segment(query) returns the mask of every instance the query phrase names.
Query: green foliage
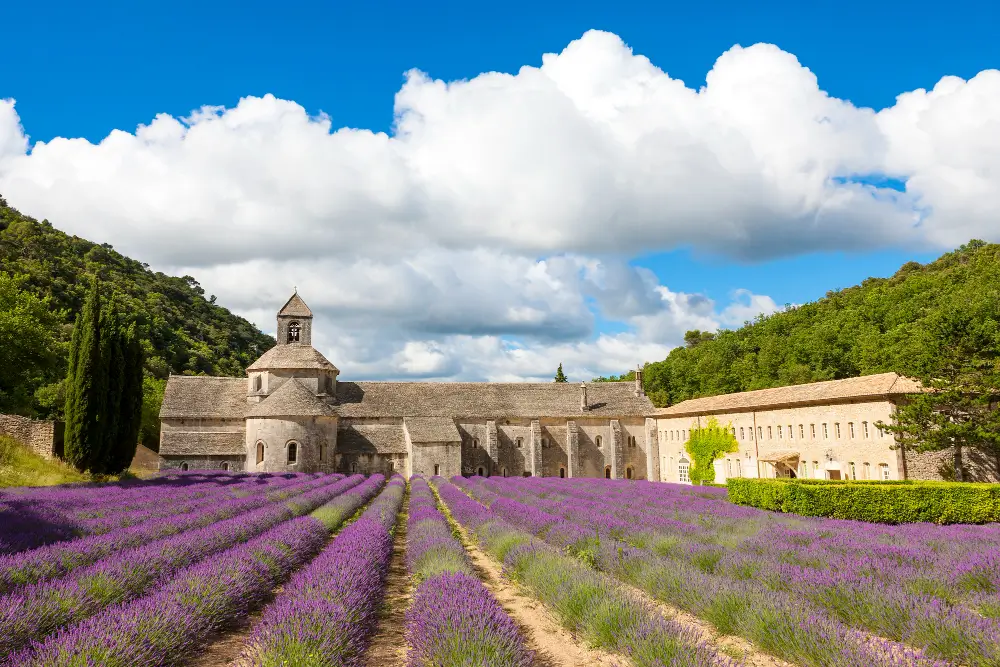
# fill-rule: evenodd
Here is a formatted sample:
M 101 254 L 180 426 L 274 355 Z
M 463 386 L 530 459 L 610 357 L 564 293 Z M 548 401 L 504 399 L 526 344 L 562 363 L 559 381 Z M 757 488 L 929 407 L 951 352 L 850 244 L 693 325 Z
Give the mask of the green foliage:
M 67 462 L 80 470 L 97 472 L 104 458 L 101 416 L 104 410 L 107 393 L 107 375 L 103 369 L 100 333 L 101 305 L 99 283 L 94 279 L 82 312 L 77 318 L 70 353 L 70 373 L 67 379 L 67 401 L 65 409 L 65 427 L 64 456 Z
M 62 357 L 66 354 L 65 333 L 59 325 L 65 316 L 54 305 L 51 298 L 40 298 L 25 289 L 27 277 L 22 275 L 12 276 L 0 271 L 0 359 L 0 413 L 17 413 L 22 406 L 33 403 L 35 391 L 57 380 Z
M 767 510 L 793 513 L 804 516 L 818 516 L 887 524 L 919 522 L 980 524 L 1000 521 L 1000 485 L 941 482 L 902 482 L 759 479 L 736 478 L 728 480 L 728 497 L 731 502 Z
M 65 409 L 66 421 L 64 453 L 66 460 L 79 469 L 99 474 L 117 474 L 127 469 L 133 459 L 138 441 L 142 417 L 144 353 L 133 323 L 123 318 L 114 296 L 103 309 L 99 281 L 95 279 L 72 337 Z
M 554 378 L 554 382 L 559 383 L 565 383 L 569 381 L 563 371 L 562 363 L 560 363 L 557 370 L 556 374 Z
M 715 477 L 714 462 L 726 453 L 732 453 L 738 451 L 738 443 L 730 428 L 726 427 L 721 427 L 716 419 L 711 417 L 704 428 L 691 428 L 689 438 L 685 444 L 685 449 L 692 461 L 690 476 L 693 484 L 714 483 Z
M 618 376 L 613 375 L 597 377 L 592 379 L 592 382 L 612 382 L 635 381 L 635 371 L 633 370 Z
M 121 311 L 134 317 L 135 333 L 145 353 L 145 376 L 161 381 L 171 373 L 241 376 L 249 364 L 274 344 L 274 339 L 261 333 L 256 326 L 217 305 L 190 276 L 175 277 L 152 271 L 144 264 L 121 255 L 108 244 L 100 245 L 62 233 L 46 221 L 39 222 L 0 202 L 0 342 L 0 356 L 5 362 L 0 369 L 0 411 L 35 417 L 61 419 L 69 388 L 62 385 L 69 366 L 68 351 L 73 321 L 82 310 L 87 291 L 87 275 L 99 278 L 107 294 L 115 294 Z M 145 436 L 157 428 L 144 421 Z M 144 391 L 147 399 L 157 393 Z

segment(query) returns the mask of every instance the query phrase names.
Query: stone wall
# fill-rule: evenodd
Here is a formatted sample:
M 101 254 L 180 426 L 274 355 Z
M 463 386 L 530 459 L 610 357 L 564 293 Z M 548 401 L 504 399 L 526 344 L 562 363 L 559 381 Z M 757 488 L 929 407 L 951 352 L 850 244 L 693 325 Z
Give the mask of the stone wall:
M 907 478 L 916 480 L 955 481 L 954 449 L 950 448 L 945 450 L 919 453 L 908 450 L 904 452 Z M 1000 461 L 977 450 L 966 449 L 962 451 L 963 480 L 969 482 L 1000 482 Z
M 0 435 L 9 437 L 25 445 L 32 451 L 40 456 L 49 459 L 61 457 L 63 444 L 63 423 L 59 422 L 40 420 L 34 420 L 16 415 L 0 415 Z
M 315 472 L 320 471 L 333 472 L 339 463 L 335 456 L 339 421 L 333 417 L 307 417 L 287 418 L 252 418 L 246 420 L 246 453 L 247 469 L 254 472 Z M 288 445 L 296 442 L 296 455 L 294 463 L 288 463 Z M 263 462 L 257 463 L 257 443 L 263 443 Z
M 159 456 L 159 470 L 182 470 L 185 464 L 188 470 L 212 470 L 245 471 L 245 456 L 213 455 L 188 455 L 184 456 Z

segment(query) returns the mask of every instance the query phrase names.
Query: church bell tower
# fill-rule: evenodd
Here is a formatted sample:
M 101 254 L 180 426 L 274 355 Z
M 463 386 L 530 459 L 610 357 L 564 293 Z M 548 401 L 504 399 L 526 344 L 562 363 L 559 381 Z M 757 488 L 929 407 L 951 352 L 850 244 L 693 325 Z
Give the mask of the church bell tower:
M 296 291 L 279 311 L 277 317 L 277 345 L 294 345 L 298 344 L 311 346 L 311 334 L 313 315 L 311 311 Z

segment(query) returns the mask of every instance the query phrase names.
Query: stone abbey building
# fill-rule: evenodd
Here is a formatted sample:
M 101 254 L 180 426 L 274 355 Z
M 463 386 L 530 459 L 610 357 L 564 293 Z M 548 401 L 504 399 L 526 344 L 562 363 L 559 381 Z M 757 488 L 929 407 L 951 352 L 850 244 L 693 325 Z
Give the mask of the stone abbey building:
M 247 377 L 170 376 L 161 411 L 160 468 L 271 471 L 400 472 L 406 474 L 603 477 L 688 483 L 690 464 L 684 445 L 692 429 L 706 427 L 712 418 L 735 437 L 739 450 L 716 462 L 716 482 L 732 477 L 804 477 L 820 479 L 939 479 L 947 475 L 952 452 L 917 454 L 897 448 L 893 436 L 876 425 L 892 422 L 898 405 L 921 388 L 916 381 L 891 373 L 694 399 L 656 410 L 643 392 L 641 370 L 635 382 L 569 383 L 370 382 L 339 380 L 339 370 L 311 345 L 313 314 L 296 293 L 277 314 L 277 344 L 247 368 Z M 1000 461 L 979 461 L 969 455 L 967 479 L 997 480 Z
M 646 472 L 656 470 L 654 407 L 641 389 L 641 372 L 637 381 L 587 384 L 549 383 L 389 382 L 341 381 L 338 369 L 311 345 L 313 313 L 296 293 L 277 314 L 277 344 L 247 368 L 247 377 L 170 376 L 161 409 L 160 468 L 204 468 L 268 472 L 283 471 L 400 472 L 406 474 L 541 476 L 639 478 L 658 478 Z

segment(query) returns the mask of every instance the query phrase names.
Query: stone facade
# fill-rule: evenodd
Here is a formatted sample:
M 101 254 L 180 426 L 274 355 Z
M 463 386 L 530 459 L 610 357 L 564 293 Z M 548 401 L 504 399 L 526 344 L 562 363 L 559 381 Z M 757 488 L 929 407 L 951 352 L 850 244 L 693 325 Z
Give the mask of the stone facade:
M 40 456 L 49 459 L 62 457 L 64 426 L 62 422 L 42 420 L 36 420 L 16 415 L 0 415 L 0 436 L 5 436 L 13 439 L 25 445 L 32 451 Z
M 366 473 L 399 471 L 408 474 L 536 476 L 583 476 L 646 479 L 650 455 L 656 458 L 655 429 L 646 425 L 653 406 L 641 390 L 641 380 L 577 386 L 563 383 L 348 382 L 339 380 L 339 370 L 311 346 L 312 313 L 296 293 L 278 313 L 277 345 L 248 367 L 246 378 L 172 376 L 168 382 L 161 411 L 160 468 L 229 468 L 263 472 L 324 470 Z
M 921 477 L 914 477 L 892 435 L 877 428 L 876 422 L 892 423 L 897 403 L 920 388 L 915 383 L 892 373 L 692 400 L 657 411 L 657 427 L 660 445 L 660 480 L 674 482 L 683 481 L 689 460 L 683 447 L 692 429 L 705 427 L 713 417 L 721 427 L 730 429 L 740 449 L 715 463 L 717 482 L 731 477 L 806 477 L 816 479 L 941 479 L 930 471 L 931 463 L 919 465 Z M 910 452 L 905 458 L 917 462 Z

